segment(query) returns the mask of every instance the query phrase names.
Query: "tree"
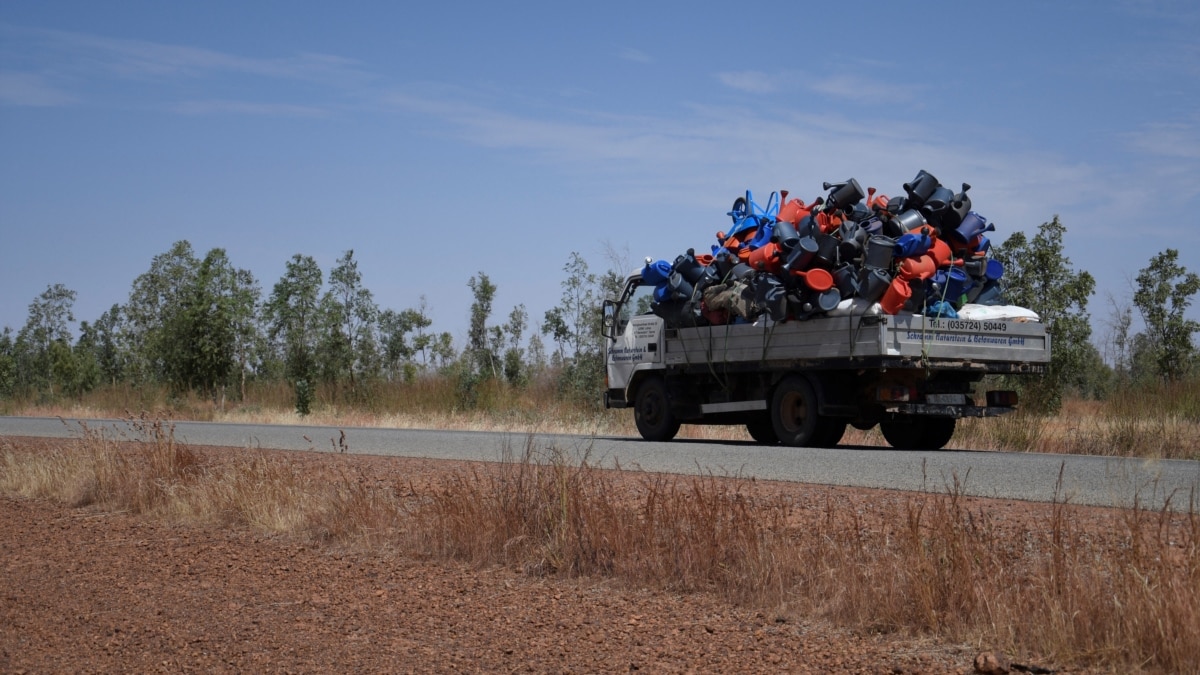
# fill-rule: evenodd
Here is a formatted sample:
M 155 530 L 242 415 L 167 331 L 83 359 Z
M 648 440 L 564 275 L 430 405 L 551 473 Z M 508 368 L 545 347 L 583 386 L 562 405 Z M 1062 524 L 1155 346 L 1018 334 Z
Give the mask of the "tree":
M 97 366 L 99 379 L 115 386 L 117 382 L 124 379 L 129 365 L 130 355 L 124 343 L 125 337 L 123 333 L 125 328 L 122 319 L 122 310 L 120 305 L 114 304 L 94 322 L 80 322 L 80 336 L 75 348 L 86 351 Z
M 1153 257 L 1148 266 L 1140 271 L 1136 279 L 1137 289 L 1133 298 L 1145 325 L 1145 348 L 1156 375 L 1163 380 L 1172 381 L 1187 377 L 1191 368 L 1195 351 L 1192 335 L 1200 331 L 1200 322 L 1187 319 L 1185 315 L 1194 295 L 1200 291 L 1200 275 L 1190 272 L 1178 262 L 1178 250 L 1168 249 Z
M 73 306 L 77 293 L 61 284 L 51 285 L 29 305 L 27 322 L 18 334 L 15 345 L 18 382 L 23 382 L 31 390 L 46 389 L 51 396 L 54 392 L 55 376 L 55 363 L 63 358 L 52 349 L 56 345 L 60 345 L 70 352 L 71 336 L 69 324 L 74 321 Z
M 542 332 L 551 336 L 558 346 L 558 360 L 563 361 L 582 348 L 586 348 L 597 327 L 593 326 L 599 319 L 601 292 L 598 278 L 590 272 L 586 261 L 578 252 L 572 252 L 563 269 L 567 276 L 561 283 L 562 291 L 559 305 L 547 311 L 544 316 Z
M 182 310 L 200 264 L 196 258 L 191 244 L 184 239 L 174 243 L 168 251 L 154 257 L 149 270 L 135 279 L 124 313 L 127 320 L 127 337 L 133 363 L 131 375 L 138 381 L 166 380 L 166 361 L 176 346 L 165 332 L 168 326 L 177 322 L 176 314 Z
M 319 326 L 318 299 L 323 280 L 321 269 L 312 257 L 296 254 L 287 264 L 283 275 L 275 285 L 264 309 L 270 339 L 281 344 L 285 375 L 296 388 L 299 405 L 302 393 L 310 394 L 316 372 L 315 356 Z
M 176 392 L 197 389 L 215 400 L 218 388 L 227 384 L 236 364 L 235 350 L 237 339 L 234 323 L 234 288 L 236 274 L 223 249 L 212 249 L 199 265 L 193 278 L 187 281 L 181 305 L 168 313 L 162 333 L 163 338 L 160 350 L 167 381 Z
M 371 292 L 364 287 L 352 250 L 347 250 L 329 274 L 329 288 L 322 301 L 322 313 L 325 320 L 325 329 L 321 342 L 322 370 L 327 381 L 335 382 L 344 377 L 348 377 L 352 392 L 356 385 L 356 374 L 373 371 L 377 353 L 374 335 L 379 312 Z
M 6 325 L 0 333 L 0 397 L 11 397 L 16 393 L 17 385 L 17 357 L 11 329 Z
M 1023 381 L 1017 383 L 1024 391 L 1026 401 L 1032 408 L 1052 412 L 1059 408 L 1064 388 L 1080 380 L 1092 356 L 1088 351 L 1091 328 L 1087 308 L 1088 299 L 1094 293 L 1095 279 L 1086 271 L 1078 272 L 1072 271 L 1070 260 L 1063 253 L 1063 239 L 1066 229 L 1056 215 L 1051 222 L 1043 224 L 1032 240 L 1028 240 L 1023 232 L 1015 232 L 1001 245 L 993 249 L 993 256 L 1004 265 L 1004 290 L 1007 301 L 1036 311 L 1052 336 L 1052 355 L 1048 374 L 1031 382 Z
M 464 355 L 472 360 L 470 366 L 475 374 L 484 378 L 496 377 L 497 373 L 497 356 L 493 351 L 489 342 L 489 332 L 487 323 L 492 311 L 492 305 L 497 288 L 483 271 L 469 279 L 468 285 L 472 292 L 474 299 L 470 308 L 470 318 L 468 332 L 468 343 Z
M 600 344 L 601 332 L 602 299 L 611 292 L 610 288 L 619 288 L 620 274 L 611 270 L 600 277 L 591 273 L 585 259 L 578 252 L 572 252 L 568 261 L 563 267 L 566 277 L 561 283 L 562 293 L 559 305 L 546 312 L 541 331 L 551 336 L 557 344 L 555 360 L 561 368 L 559 375 L 559 388 L 566 395 L 581 401 L 598 401 L 597 393 L 602 389 L 603 374 L 603 358 Z
M 418 370 L 426 368 L 430 364 L 432 356 L 430 352 L 436 337 L 424 331 L 432 325 L 432 321 L 428 316 L 427 301 L 422 295 L 418 307 L 397 312 L 389 309 L 380 313 L 378 324 L 384 370 L 389 379 L 399 376 L 408 381 L 415 379 Z M 419 366 L 415 360 L 418 354 L 421 360 Z
M 503 326 L 501 333 L 505 338 L 506 346 L 502 345 L 504 349 L 503 356 L 503 367 L 505 378 L 510 384 L 521 385 L 526 382 L 527 376 L 523 350 L 521 346 L 521 341 L 528 322 L 528 314 L 523 303 L 513 308 L 510 313 L 508 322 Z

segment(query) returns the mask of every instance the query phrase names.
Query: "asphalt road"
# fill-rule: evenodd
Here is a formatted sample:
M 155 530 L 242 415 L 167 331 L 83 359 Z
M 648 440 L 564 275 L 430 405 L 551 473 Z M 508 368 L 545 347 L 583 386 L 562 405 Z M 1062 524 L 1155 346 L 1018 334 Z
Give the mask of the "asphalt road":
M 531 450 L 544 456 L 556 449 L 575 459 L 584 458 L 600 466 L 686 474 L 707 474 L 820 484 L 920 491 L 943 491 L 956 483 L 965 495 L 1038 501 L 1064 500 L 1077 504 L 1128 507 L 1136 500 L 1142 507 L 1158 509 L 1168 502 L 1172 509 L 1187 510 L 1193 496 L 1200 510 L 1200 461 L 1151 460 L 1042 454 L 971 451 L 898 451 L 886 448 L 845 446 L 834 449 L 768 447 L 746 442 L 677 441 L 653 444 L 636 438 L 348 427 L 292 426 L 189 422 L 175 422 L 175 437 L 186 444 L 467 460 L 498 461 Z M 77 437 L 82 433 L 79 421 L 54 418 L 0 417 L 0 436 Z M 114 420 L 86 420 L 87 428 L 115 439 L 137 437 L 125 422 Z

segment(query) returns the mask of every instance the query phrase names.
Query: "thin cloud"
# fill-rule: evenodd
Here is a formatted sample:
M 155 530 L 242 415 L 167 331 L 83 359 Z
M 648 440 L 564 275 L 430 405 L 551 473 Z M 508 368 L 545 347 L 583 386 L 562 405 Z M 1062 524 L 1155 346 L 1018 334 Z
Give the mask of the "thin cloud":
M 334 84 L 357 84 L 373 78 L 358 61 L 338 56 L 316 53 L 302 53 L 288 57 L 262 58 L 248 57 L 209 49 L 141 40 L 121 39 L 68 31 L 23 28 L 0 24 L 0 32 L 12 46 L 17 46 L 27 53 L 39 53 L 41 59 L 55 62 L 61 70 L 93 75 L 99 72 L 122 78 L 195 77 L 223 73 L 229 73 Z
M 821 94 L 851 101 L 875 101 L 908 102 L 916 99 L 919 89 L 909 85 L 901 85 L 891 82 L 862 77 L 855 75 L 836 75 L 813 81 L 808 84 L 808 89 Z
M 1200 134 L 1194 125 L 1179 123 L 1159 123 L 1145 125 L 1140 131 L 1125 134 L 1126 143 L 1131 150 L 1137 153 L 1161 157 L 1194 160 L 1200 159 Z
M 637 63 L 649 63 L 653 62 L 652 57 L 644 51 L 628 46 L 619 48 L 617 55 L 621 59 Z
M 768 94 L 779 90 L 776 78 L 759 71 L 738 71 L 736 72 L 721 72 L 716 75 L 719 82 L 728 87 L 751 94 Z
M 280 117 L 323 118 L 330 116 L 328 111 L 317 107 L 300 105 L 224 100 L 197 100 L 183 102 L 169 106 L 173 111 L 188 115 L 205 115 L 226 114 Z
M 0 103 L 14 106 L 47 107 L 67 105 L 75 102 L 76 98 L 48 82 L 44 77 L 30 73 L 0 72 Z

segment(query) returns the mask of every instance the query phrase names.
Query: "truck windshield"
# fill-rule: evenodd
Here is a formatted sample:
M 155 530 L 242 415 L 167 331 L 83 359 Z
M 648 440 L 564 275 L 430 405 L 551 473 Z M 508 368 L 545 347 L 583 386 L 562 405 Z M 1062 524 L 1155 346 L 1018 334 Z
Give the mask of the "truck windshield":
M 617 317 L 617 334 L 621 334 L 632 316 L 650 314 L 654 290 L 653 286 L 641 283 L 640 279 L 631 280 L 624 293 Z

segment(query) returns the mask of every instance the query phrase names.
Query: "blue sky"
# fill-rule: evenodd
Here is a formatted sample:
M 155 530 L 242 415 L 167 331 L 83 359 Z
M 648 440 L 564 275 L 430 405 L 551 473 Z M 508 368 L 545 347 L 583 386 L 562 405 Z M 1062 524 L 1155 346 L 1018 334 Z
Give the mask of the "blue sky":
M 732 3 L 723 8 L 692 2 L 519 3 L 273 2 L 70 2 L 4 0 L 0 13 L 0 326 L 23 326 L 29 303 L 51 283 L 77 290 L 76 319 L 89 321 L 128 297 L 131 282 L 176 240 L 189 239 L 198 253 L 223 247 L 235 265 L 253 271 L 267 295 L 293 253 L 315 256 L 325 272 L 351 248 L 380 308 L 405 309 L 427 297 L 435 328 L 465 337 L 471 276 L 483 270 L 498 287 L 493 318 L 501 322 L 515 304 L 524 302 L 535 322 L 558 301 L 563 263 L 577 250 L 599 271 L 610 266 L 605 250 L 670 259 L 690 247 L 708 249 L 734 198 L 751 188 L 761 199 L 779 188 L 809 200 L 822 193 L 821 182 L 853 178 L 893 196 L 921 168 L 953 187 L 968 181 L 976 210 L 996 223 L 995 242 L 1061 216 L 1071 263 L 1099 281 L 1090 308 L 1102 333 L 1110 295 L 1127 302 L 1133 277 L 1159 251 L 1176 247 L 1189 270 L 1200 271 L 1200 7 L 1185 1 L 950 3 Z

